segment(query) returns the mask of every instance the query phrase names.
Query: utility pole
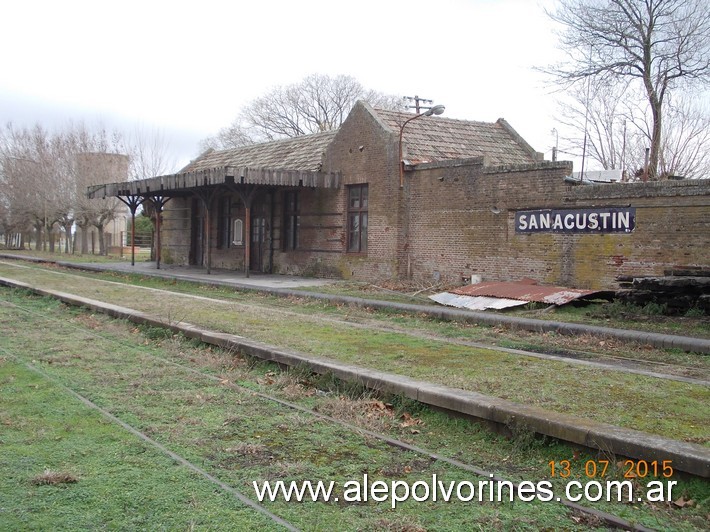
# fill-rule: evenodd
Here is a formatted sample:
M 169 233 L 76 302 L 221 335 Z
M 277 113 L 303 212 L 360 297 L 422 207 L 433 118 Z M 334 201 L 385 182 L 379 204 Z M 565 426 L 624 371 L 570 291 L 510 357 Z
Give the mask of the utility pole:
M 433 100 L 421 98 L 417 95 L 413 97 L 406 96 L 403 98 L 409 102 L 414 102 L 414 105 L 409 105 L 405 107 L 408 109 L 415 109 L 416 114 L 420 114 L 424 110 L 428 110 L 432 108 Z M 420 103 L 429 104 L 427 105 L 420 105 Z
M 558 131 L 554 127 L 550 132 L 556 136 L 556 140 L 555 145 L 552 149 L 552 160 L 553 162 L 557 161 L 559 138 Z

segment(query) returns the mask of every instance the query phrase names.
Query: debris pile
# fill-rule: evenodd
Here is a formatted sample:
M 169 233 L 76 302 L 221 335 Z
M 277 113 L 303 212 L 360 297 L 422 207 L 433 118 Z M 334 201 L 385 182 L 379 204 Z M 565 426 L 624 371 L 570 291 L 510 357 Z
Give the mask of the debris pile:
M 699 269 L 670 270 L 665 272 L 663 276 L 630 276 L 618 277 L 621 289 L 617 292 L 617 296 L 620 300 L 643 307 L 651 303 L 665 306 L 665 314 L 675 315 L 683 314 L 692 309 L 699 309 L 710 315 L 710 270 L 697 268 Z

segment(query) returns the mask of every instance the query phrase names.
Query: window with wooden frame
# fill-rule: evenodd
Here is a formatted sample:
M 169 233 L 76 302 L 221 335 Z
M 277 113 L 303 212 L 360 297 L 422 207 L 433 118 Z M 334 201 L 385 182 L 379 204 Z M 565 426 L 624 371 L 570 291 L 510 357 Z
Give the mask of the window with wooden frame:
M 282 248 L 285 251 L 298 249 L 298 228 L 300 224 L 298 197 L 298 191 L 286 191 L 284 193 L 283 244 Z
M 367 253 L 368 204 L 368 184 L 352 185 L 348 187 L 348 199 L 347 222 L 348 236 L 347 251 L 353 253 Z

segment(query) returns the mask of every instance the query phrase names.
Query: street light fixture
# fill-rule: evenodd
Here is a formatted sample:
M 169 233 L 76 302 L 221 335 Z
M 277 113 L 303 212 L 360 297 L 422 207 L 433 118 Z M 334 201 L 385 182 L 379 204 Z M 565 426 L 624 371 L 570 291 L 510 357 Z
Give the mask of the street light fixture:
M 399 161 L 398 159 L 399 166 L 400 188 L 403 188 L 404 184 L 404 166 L 402 144 L 403 146 L 403 132 L 406 125 L 410 122 L 421 117 L 426 117 L 434 115 L 441 115 L 445 110 L 445 105 L 437 105 L 430 108 L 424 112 L 413 116 L 405 121 L 400 127 L 399 138 Z

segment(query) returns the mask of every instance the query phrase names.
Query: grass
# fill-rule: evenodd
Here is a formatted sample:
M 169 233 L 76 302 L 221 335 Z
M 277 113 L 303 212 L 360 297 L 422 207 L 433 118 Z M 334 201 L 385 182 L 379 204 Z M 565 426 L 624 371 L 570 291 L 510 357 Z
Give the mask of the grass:
M 0 459 L 0 519 L 7 529 L 139 528 L 144 529 L 274 529 L 269 523 L 121 429 L 9 355 L 38 366 L 58 382 L 76 390 L 181 455 L 246 493 L 252 479 L 352 479 L 367 473 L 377 479 L 427 480 L 435 472 L 444 479 L 476 481 L 475 476 L 323 421 L 225 385 L 233 381 L 253 390 L 276 394 L 315 409 L 465 461 L 481 464 L 508 478 L 533 481 L 549 477 L 549 460 L 572 459 L 577 479 L 586 460 L 601 458 L 550 440 L 533 438 L 522 428 L 509 440 L 461 419 L 453 419 L 402 398 L 381 398 L 364 395 L 326 376 L 313 376 L 302 368 L 283 373 L 276 367 L 176 337 L 158 338 L 145 329 L 15 291 L 1 291 L 0 324 L 6 334 L 0 338 L 0 421 L 4 451 Z M 551 504 L 443 504 L 404 504 L 396 510 L 371 503 L 342 505 L 320 503 L 270 504 L 269 509 L 306 530 L 373 530 L 550 529 L 587 530 L 599 525 Z M 666 504 L 598 505 L 627 519 L 656 528 L 688 530 L 702 528 L 710 494 L 709 482 L 680 476 L 677 494 L 697 503 L 682 510 Z M 49 485 L 32 483 L 47 470 L 72 476 L 77 482 Z M 219 376 L 215 382 L 201 375 Z
M 531 303 L 525 306 L 507 309 L 501 313 L 507 315 L 575 323 L 582 323 L 627 329 L 710 338 L 710 317 L 699 308 L 692 308 L 682 316 L 666 316 L 666 305 L 651 303 L 644 306 L 639 306 L 619 301 L 594 300 L 589 302 L 579 302 L 551 308 L 547 304 Z M 347 281 L 319 287 L 306 287 L 300 290 L 308 292 L 320 292 L 335 295 L 344 295 L 363 298 L 412 304 L 436 306 L 427 295 L 444 291 L 445 287 L 411 293 L 401 290 L 392 290 L 365 282 Z M 496 312 L 490 309 L 489 313 Z
M 586 306 L 569 305 L 556 308 L 548 314 L 549 319 L 562 321 L 633 329 L 654 332 L 710 338 L 710 317 L 697 308 L 691 309 L 683 316 L 665 316 L 665 306 L 654 303 L 650 303 L 644 306 L 639 306 L 615 300 L 610 302 L 606 301 L 598 301 Z
M 276 529 L 268 520 L 232 498 L 215 490 L 213 485 L 189 472 L 76 400 L 52 383 L 18 363 L 2 357 L 0 364 L 2 436 L 2 455 L 0 459 L 0 520 L 3 530 L 72 530 L 109 528 L 116 529 L 183 529 L 204 528 L 228 530 L 262 528 L 266 530 Z
M 150 341 L 130 347 L 128 329 L 115 342 L 53 323 L 52 331 L 28 326 L 44 324 L 36 315 L 10 316 L 7 307 L 1 309 L 3 328 L 13 333 L 13 340 L 4 343 L 8 352 L 22 352 L 21 358 L 36 364 L 58 381 L 77 390 L 124 420 L 245 493 L 253 480 L 278 479 L 333 479 L 341 482 L 368 473 L 378 479 L 396 463 L 407 469 L 407 480 L 423 479 L 434 473 L 453 480 L 471 476 L 446 466 L 436 465 L 376 441 L 369 441 L 339 426 L 315 420 L 299 421 L 292 411 L 169 365 L 152 356 L 160 351 Z M 4 360 L 0 368 L 9 410 L 5 419 L 22 421 L 12 425 L 3 458 L 3 502 L 3 511 L 14 528 L 41 528 L 52 522 L 52 528 L 188 528 L 192 522 L 202 528 L 249 529 L 274 528 L 252 512 L 238 516 L 239 504 L 225 504 L 223 509 L 211 507 L 209 520 L 191 506 L 205 507 L 200 482 L 141 442 L 99 417 L 55 386 L 13 361 Z M 428 528 L 438 521 L 460 530 L 473 522 L 483 523 L 494 516 L 506 527 L 528 524 L 535 529 L 547 522 L 563 522 L 575 528 L 565 509 L 540 503 L 514 509 L 490 504 L 475 509 L 473 517 L 467 504 L 402 505 L 401 512 L 392 512 L 389 507 L 316 503 L 290 504 L 282 502 L 269 505 L 271 510 L 306 530 L 345 530 L 374 529 L 378 520 L 387 519 L 393 527 L 403 520 Z M 30 480 L 47 468 L 68 472 L 80 479 L 75 484 L 49 487 L 54 491 L 43 491 Z M 208 487 L 217 505 L 228 499 Z M 85 324 L 87 315 L 75 314 Z
M 124 285 L 91 281 L 84 277 L 58 275 L 36 268 L 19 268 L 0 265 L 0 273 L 46 286 L 145 311 L 171 322 L 187 322 L 320 356 L 431 381 L 603 422 L 710 446 L 705 425 L 710 414 L 709 407 L 710 392 L 707 387 L 529 357 L 482 349 L 414 336 L 405 331 L 362 330 L 346 323 L 322 321 L 322 315 L 331 315 L 332 307 L 322 314 L 319 309 L 326 307 L 308 303 L 308 314 L 298 315 L 286 310 L 289 300 L 278 300 L 278 305 L 267 305 L 273 298 L 262 298 L 263 306 L 254 306 L 240 301 L 191 299 L 165 292 L 158 294 L 140 291 Z M 703 371 L 708 357 L 696 357 Z M 336 309 L 349 314 L 350 309 Z
M 508 309 L 504 311 L 506 315 L 555 320 L 563 322 L 580 323 L 643 331 L 710 338 L 710 317 L 697 308 L 690 309 L 684 316 L 664 316 L 662 307 L 652 303 L 644 307 L 637 306 L 616 300 L 610 301 L 597 300 L 587 304 L 575 303 L 549 309 L 545 306 L 533 303 L 522 308 Z M 447 289 L 443 286 L 426 289 L 419 287 L 413 293 L 409 293 L 407 284 L 390 281 L 383 281 L 378 284 L 355 281 L 340 281 L 323 286 L 299 288 L 304 292 L 314 292 L 385 301 L 438 307 L 426 296 Z M 61 260 L 69 262 L 115 262 L 119 257 L 105 257 L 93 255 L 69 255 L 27 250 L 21 252 L 9 250 L 3 253 L 13 253 L 42 258 L 48 260 Z M 151 283 L 146 276 L 120 275 L 126 282 Z M 149 260 L 149 250 L 145 249 L 135 258 L 139 261 Z M 189 283 L 181 283 L 185 292 L 197 293 L 194 284 L 189 288 Z M 233 292 L 233 289 L 210 287 L 214 290 L 226 293 Z M 125 261 L 131 256 L 124 256 Z
M 443 322 L 434 318 L 387 310 L 374 311 L 370 309 L 331 304 L 313 299 L 297 297 L 286 298 L 250 291 L 241 291 L 228 287 L 211 286 L 177 280 L 167 280 L 149 276 L 112 272 L 94 273 L 75 271 L 65 276 L 83 279 L 98 279 L 146 288 L 207 297 L 220 300 L 240 302 L 266 309 L 279 309 L 317 318 L 321 320 L 328 317 L 366 325 L 379 324 L 411 334 L 418 332 L 437 335 L 446 338 L 482 342 L 503 347 L 564 354 L 571 353 L 573 357 L 590 358 L 611 354 L 629 356 L 638 359 L 670 364 L 665 370 L 679 375 L 696 376 L 683 370 L 673 369 L 674 365 L 705 370 L 710 370 L 710 362 L 707 357 L 700 357 L 677 350 L 659 349 L 649 349 L 645 346 L 635 346 L 631 343 L 611 340 L 602 341 L 594 337 L 556 335 L 552 333 L 540 334 L 532 332 L 457 322 Z M 57 273 L 65 270 L 60 268 L 29 266 L 35 270 L 48 269 Z M 611 323 L 600 323 L 608 327 Z
M 131 253 L 124 254 L 122 258 L 120 255 L 107 255 L 72 253 L 65 253 L 61 250 L 53 253 L 47 251 L 4 249 L 0 245 L 0 253 L 7 255 L 13 255 L 19 258 L 26 257 L 31 257 L 51 262 L 58 261 L 72 263 L 110 263 L 120 261 L 131 261 Z M 150 261 L 150 250 L 147 248 L 136 248 L 135 261 Z
M 74 475 L 70 473 L 53 471 L 49 469 L 45 469 L 45 471 L 32 479 L 31 483 L 35 485 L 55 485 L 73 483 L 78 482 L 78 478 Z

